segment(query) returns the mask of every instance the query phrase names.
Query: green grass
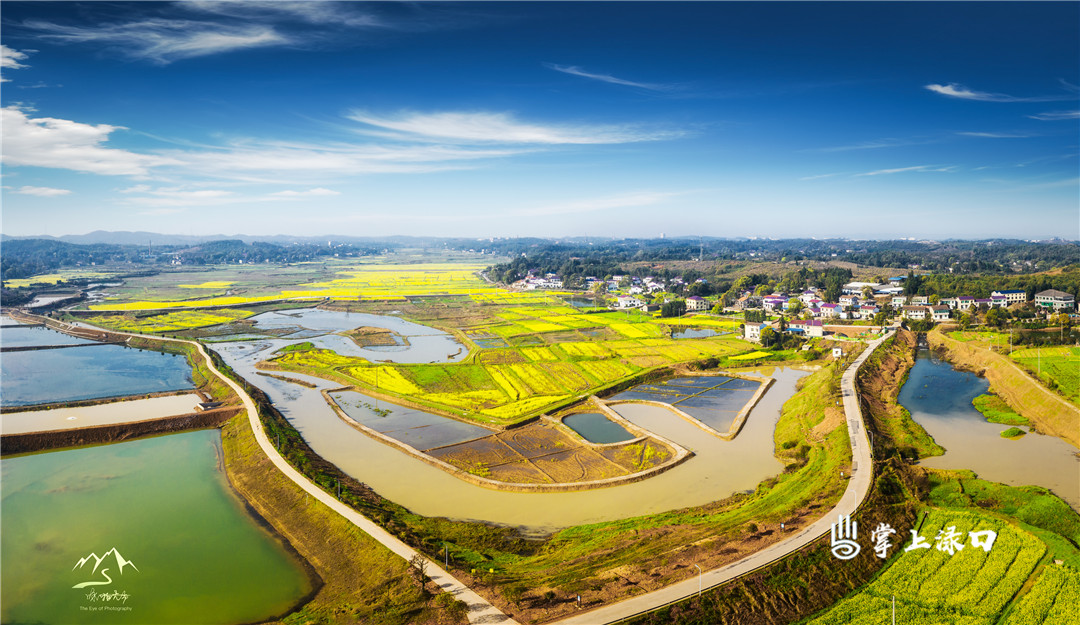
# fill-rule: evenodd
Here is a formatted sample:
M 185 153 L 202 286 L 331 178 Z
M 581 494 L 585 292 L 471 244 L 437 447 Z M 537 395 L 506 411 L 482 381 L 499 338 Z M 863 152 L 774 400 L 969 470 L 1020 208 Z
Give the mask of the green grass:
M 1058 391 L 1074 402 L 1080 402 L 1080 348 L 1076 347 L 1061 346 L 1055 347 L 1030 348 L 1012 351 L 1011 358 L 1021 364 L 1050 388 Z
M 1018 425 L 1031 425 L 1027 419 L 1013 411 L 1006 402 L 996 395 L 992 394 L 984 394 L 974 398 L 972 402 L 974 406 L 989 422 L 1015 426 Z
M 1001 437 L 1009 439 L 1017 439 L 1022 437 L 1028 433 L 1026 431 L 1016 427 L 1011 427 L 1001 432 L 1000 435 Z

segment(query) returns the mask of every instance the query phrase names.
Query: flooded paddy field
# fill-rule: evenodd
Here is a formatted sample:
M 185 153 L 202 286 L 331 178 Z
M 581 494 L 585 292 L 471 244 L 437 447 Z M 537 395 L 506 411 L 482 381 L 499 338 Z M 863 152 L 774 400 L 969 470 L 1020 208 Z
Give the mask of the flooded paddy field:
M 0 391 L 4 406 L 20 406 L 182 390 L 194 388 L 189 365 L 183 357 L 151 351 L 133 349 L 120 345 L 105 344 L 81 348 L 7 352 L 0 361 Z M 28 331 L 19 329 L 4 331 L 14 333 Z
M 13 434 L 61 430 L 136 422 L 195 412 L 197 404 L 203 400 L 195 392 L 177 395 L 111 402 L 90 406 L 66 407 L 53 409 L 5 413 L 2 418 L 2 434 Z
M 0 327 L 0 347 L 6 348 L 15 347 L 86 345 L 95 344 L 95 341 L 71 336 L 44 326 L 24 325 L 6 321 Z
M 972 405 L 972 398 L 987 392 L 990 383 L 972 373 L 954 369 L 950 364 L 931 355 L 928 350 L 920 349 L 915 364 L 899 394 L 898 401 L 946 452 L 943 456 L 924 459 L 921 464 L 932 468 L 973 470 L 983 479 L 1013 485 L 1037 485 L 1050 489 L 1080 512 L 1080 459 L 1075 448 L 1058 438 L 1034 432 L 1013 440 L 1002 438 L 999 434 L 1011 426 L 988 422 Z
M 643 384 L 608 398 L 609 401 L 635 400 L 657 401 L 674 406 L 720 432 L 727 432 L 738 414 L 751 399 L 762 382 L 724 376 L 702 376 L 678 378 L 655 384 Z
M 632 439 L 636 437 L 624 428 L 601 413 L 577 413 L 564 417 L 562 423 L 572 429 L 588 441 L 597 444 L 606 444 L 620 442 Z
M 9 458 L 0 461 L 4 488 L 2 512 L 2 609 L 0 619 L 6 623 L 245 623 L 262 621 L 290 611 L 313 587 L 301 564 L 251 516 L 231 490 L 221 467 L 220 432 L 204 430 L 128 442 Z M 94 572 L 95 558 L 103 560 Z M 90 556 L 81 568 L 78 562 Z

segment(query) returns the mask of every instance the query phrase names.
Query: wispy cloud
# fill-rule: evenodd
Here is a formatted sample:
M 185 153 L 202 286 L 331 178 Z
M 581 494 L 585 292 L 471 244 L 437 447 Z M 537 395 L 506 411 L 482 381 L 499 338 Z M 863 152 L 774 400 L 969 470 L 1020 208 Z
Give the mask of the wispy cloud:
M 636 125 L 542 125 L 519 121 L 507 113 L 481 112 L 442 112 L 434 113 L 402 112 L 392 116 L 379 116 L 355 109 L 348 115 L 349 119 L 379 129 L 375 134 L 399 139 L 447 142 L 535 144 L 612 144 L 671 139 L 684 135 L 679 131 L 648 130 Z
M 282 18 L 298 20 L 311 24 L 322 25 L 331 24 L 350 27 L 364 27 L 383 26 L 384 22 L 374 15 L 351 3 L 299 1 L 250 2 L 197 0 L 187 0 L 180 5 L 184 10 L 200 12 L 249 20 L 254 19 L 272 20 Z
M 807 181 L 839 176 L 846 175 L 840 171 L 839 173 L 830 173 L 815 175 L 807 176 L 798 178 L 799 181 Z
M 248 200 L 231 191 L 212 189 L 199 189 L 193 190 L 183 187 L 163 187 L 153 188 L 146 185 L 140 185 L 121 192 L 138 195 L 127 200 L 126 203 L 155 208 L 174 208 L 196 206 L 225 204 Z
M 145 176 L 152 167 L 177 163 L 171 159 L 105 147 L 105 143 L 111 133 L 122 128 L 105 124 L 93 125 L 55 118 L 30 118 L 23 109 L 16 106 L 2 108 L 3 136 L 3 162 L 8 165 L 19 165 L 58 168 L 107 175 Z
M 1035 135 L 1019 133 L 1005 133 L 983 132 L 957 132 L 956 134 L 961 136 L 981 138 L 1030 138 Z
M 662 192 L 642 191 L 610 196 L 573 201 L 564 203 L 551 204 L 512 211 L 512 214 L 519 216 L 545 216 L 582 213 L 620 208 L 632 208 L 660 204 L 673 197 L 683 195 L 685 192 Z
M 568 66 L 549 63 L 544 63 L 544 66 L 555 71 L 576 76 L 612 84 L 637 88 L 656 91 L 669 91 L 677 86 L 668 84 L 637 82 L 619 78 L 608 74 L 601 74 L 588 72 L 577 66 Z
M 919 166 L 915 166 L 899 168 L 883 169 L 863 173 L 855 174 L 856 177 L 873 176 L 912 172 L 950 172 L 956 170 L 955 166 L 923 165 Z
M 44 197 L 52 197 L 68 195 L 72 193 L 70 190 L 64 189 L 46 187 L 28 186 L 22 186 L 14 192 L 16 193 L 26 195 L 30 195 Z
M 96 43 L 111 47 L 130 57 L 147 60 L 163 65 L 184 59 L 243 49 L 282 45 L 290 42 L 289 38 L 275 30 L 272 26 L 263 24 L 226 24 L 180 19 L 155 18 L 125 23 L 109 24 L 90 27 L 58 24 L 44 21 L 33 21 L 23 24 L 27 28 L 37 31 L 42 39 L 60 43 Z
M 28 53 L 12 49 L 5 45 L 0 44 L 0 69 L 6 70 L 27 68 L 28 66 L 19 62 L 28 58 Z M 0 82 L 9 82 L 9 79 L 0 76 Z
M 268 197 L 277 198 L 319 197 L 327 197 L 340 195 L 340 192 L 324 188 L 315 188 L 303 191 L 285 190 L 268 194 Z
M 1076 119 L 1080 119 L 1080 110 L 1064 110 L 1062 111 L 1051 111 L 1028 116 L 1030 118 L 1042 121 L 1058 121 Z
M 1073 100 L 1075 96 L 1071 95 L 1038 96 L 1020 97 L 1006 94 L 976 91 L 957 83 L 950 83 L 946 85 L 936 84 L 928 84 L 923 87 L 938 94 L 961 99 L 990 102 L 1047 102 Z
M 939 141 L 938 139 L 920 138 L 913 139 L 895 138 L 881 138 L 852 144 L 814 149 L 810 150 L 816 152 L 828 153 L 860 150 L 877 149 L 910 146 L 930 144 Z

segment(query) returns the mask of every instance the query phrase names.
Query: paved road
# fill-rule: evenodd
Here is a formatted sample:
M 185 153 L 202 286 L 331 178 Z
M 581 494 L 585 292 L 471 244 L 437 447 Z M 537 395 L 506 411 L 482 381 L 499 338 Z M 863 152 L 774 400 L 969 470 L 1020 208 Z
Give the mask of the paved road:
M 704 572 L 699 578 L 692 578 L 655 591 L 559 620 L 547 625 L 603 625 L 620 621 L 690 597 L 699 592 L 699 582 L 702 589 L 711 588 L 766 565 L 799 549 L 828 533 L 838 516 L 852 514 L 866 497 L 872 482 L 872 457 L 855 388 L 855 380 L 858 369 L 878 346 L 894 332 L 890 333 L 870 343 L 867 348 L 848 368 L 842 376 L 841 386 L 848 429 L 852 447 L 852 474 L 845 492 L 836 506 L 822 518 L 791 537 L 743 559 L 720 568 Z
M 271 443 L 262 428 L 254 402 L 241 386 L 217 370 L 202 344 L 184 340 L 117 332 L 112 333 L 155 340 L 194 344 L 206 360 L 208 368 L 234 390 L 246 409 L 251 429 L 262 450 L 278 469 L 305 491 L 332 509 L 396 554 L 408 561 L 417 555 L 416 551 L 370 520 L 321 489 L 287 463 Z M 513 625 L 518 624 L 435 563 L 429 560 L 425 572 L 438 586 L 469 605 L 468 619 L 470 623 Z M 81 324 L 76 324 L 85 329 L 92 327 Z
M 872 457 L 855 385 L 858 370 L 866 360 L 895 331 L 872 342 L 842 375 L 841 384 L 845 412 L 852 449 L 852 469 L 848 485 L 841 499 L 830 512 L 795 535 L 741 560 L 704 573 L 697 579 L 693 578 L 649 593 L 559 620 L 548 625 L 603 625 L 616 622 L 691 597 L 701 589 L 709 589 L 759 568 L 798 550 L 828 533 L 838 516 L 852 514 L 866 497 L 872 482 Z M 194 342 L 145 335 L 149 339 L 193 343 L 205 357 L 210 369 L 231 387 L 243 401 L 252 431 L 264 452 L 279 470 L 305 490 L 404 559 L 410 560 L 417 552 L 356 511 L 342 503 L 312 483 L 284 460 L 270 442 L 261 426 L 254 403 L 242 387 L 217 371 L 202 345 Z M 427 574 L 442 588 L 469 604 L 469 623 L 519 625 L 513 620 L 434 563 L 429 561 Z

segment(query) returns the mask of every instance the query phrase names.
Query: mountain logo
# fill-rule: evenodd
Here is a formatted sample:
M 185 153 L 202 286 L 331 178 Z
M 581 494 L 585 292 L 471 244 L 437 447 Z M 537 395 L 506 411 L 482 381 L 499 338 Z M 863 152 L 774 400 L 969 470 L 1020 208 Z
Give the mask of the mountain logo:
M 92 576 L 98 575 L 98 573 L 106 579 L 102 580 L 93 580 L 82 582 L 73 586 L 72 588 L 79 589 L 91 586 L 108 585 L 114 582 L 108 573 L 110 568 L 101 566 L 107 559 L 110 555 L 115 557 L 117 566 L 116 573 L 122 575 L 125 566 L 129 566 L 136 571 L 139 571 L 133 562 L 125 559 L 115 547 L 100 556 L 93 553 L 78 560 L 72 570 L 79 569 L 93 561 Z

